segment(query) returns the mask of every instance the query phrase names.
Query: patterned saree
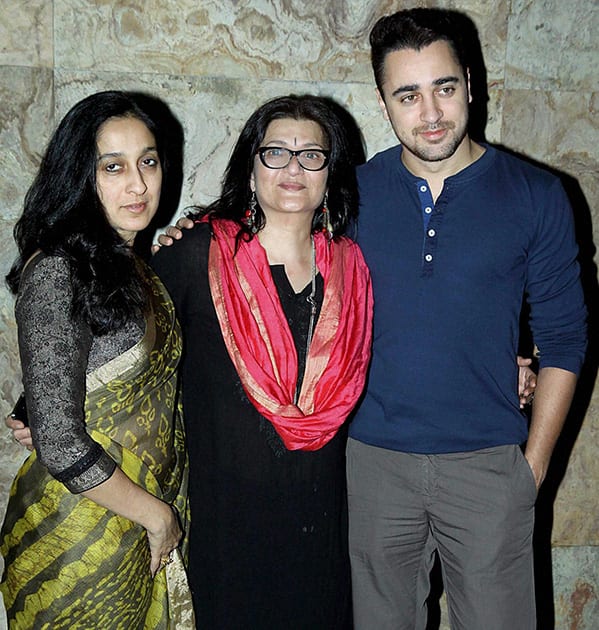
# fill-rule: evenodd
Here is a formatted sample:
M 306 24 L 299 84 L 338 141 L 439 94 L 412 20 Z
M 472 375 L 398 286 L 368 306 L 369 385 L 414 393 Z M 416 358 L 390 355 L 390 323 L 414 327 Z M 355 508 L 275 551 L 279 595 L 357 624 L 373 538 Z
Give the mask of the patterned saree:
M 85 413 L 87 430 L 134 482 L 176 508 L 186 534 L 175 560 L 152 579 L 149 568 L 150 553 L 144 528 L 104 508 L 80 495 L 72 494 L 39 463 L 34 452 L 22 466 L 12 486 L 8 508 L 0 540 L 6 567 L 0 588 L 6 605 L 10 629 L 142 629 L 193 628 L 193 612 L 182 559 L 186 554 L 189 513 L 187 502 L 187 465 L 176 368 L 181 354 L 181 337 L 172 302 L 158 279 L 152 273 L 150 288 L 152 307 L 144 336 L 134 347 L 87 375 Z

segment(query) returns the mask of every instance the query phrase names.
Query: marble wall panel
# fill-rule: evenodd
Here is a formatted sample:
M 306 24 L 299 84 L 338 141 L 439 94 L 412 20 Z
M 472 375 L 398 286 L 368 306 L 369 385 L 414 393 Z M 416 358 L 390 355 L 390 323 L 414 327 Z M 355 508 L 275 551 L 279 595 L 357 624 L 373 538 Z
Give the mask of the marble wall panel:
M 4 219 L 16 218 L 20 213 L 23 197 L 36 171 L 42 153 L 48 140 L 53 117 L 53 74 L 51 70 L 38 68 L 20 68 L 0 66 L 0 147 L 2 151 L 2 169 L 0 169 L 0 206 Z
M 62 34 L 56 41 L 56 65 L 65 68 L 90 69 L 117 72 L 143 72 L 243 78 L 260 77 L 294 81 L 298 80 L 371 82 L 367 33 L 377 18 L 400 7 L 427 5 L 451 7 L 469 11 L 480 30 L 485 47 L 489 75 L 495 80 L 503 77 L 504 42 L 507 25 L 508 0 L 492 3 L 476 0 L 461 3 L 458 8 L 455 2 L 408 2 L 348 0 L 324 4 L 316 0 L 243 0 L 224 2 L 217 0 L 179 0 L 174 11 L 173 4 L 154 0 L 126 0 L 116 3 L 104 0 L 55 0 L 55 29 Z M 75 41 L 86 45 L 73 45 Z
M 599 547 L 568 547 L 554 548 L 553 553 L 554 598 L 555 606 L 555 630 L 596 630 L 599 622 Z
M 552 543 L 557 546 L 586 545 L 599 545 L 599 521 L 597 517 L 599 510 L 597 503 L 599 495 L 599 464 L 597 460 L 597 446 L 599 442 L 599 388 L 594 389 L 584 420 L 576 437 L 576 442 L 567 462 L 567 468 L 553 507 L 554 519 L 552 533 Z
M 52 18 L 53 4 L 47 0 L 3 0 L 0 4 L 0 65 L 51 67 L 53 63 L 53 22 Z
M 218 193 L 220 178 L 237 133 L 251 112 L 265 99 L 295 91 L 328 94 L 347 106 L 363 130 L 369 156 L 395 143 L 393 132 L 378 110 L 369 62 L 368 33 L 375 20 L 384 13 L 415 6 L 440 6 L 461 10 L 470 15 L 478 29 L 484 57 L 489 98 L 486 137 L 568 173 L 579 186 L 584 198 L 586 255 L 592 257 L 599 224 L 599 156 L 596 149 L 598 97 L 595 88 L 599 4 L 593 0 L 496 0 L 331 0 L 175 0 L 0 0 L 0 147 L 3 167 L 0 172 L 0 274 L 6 271 L 15 254 L 11 233 L 21 202 L 55 122 L 77 100 L 99 89 L 135 89 L 154 93 L 165 100 L 182 123 L 187 138 L 181 206 L 209 202 Z M 588 630 L 599 617 L 597 575 L 599 532 L 597 505 L 599 470 L 595 453 L 599 430 L 599 388 L 595 389 L 554 505 L 553 568 L 556 598 L 556 629 Z M 0 281 L 0 419 L 8 411 L 20 388 L 12 298 Z M 10 481 L 25 453 L 0 429 L 0 519 L 4 511 Z M 449 628 L 443 611 L 440 630 Z
M 575 92 L 569 91 L 513 90 L 508 89 L 505 97 L 502 136 L 503 143 L 521 150 L 531 157 L 544 161 L 575 176 L 585 171 L 591 164 L 599 162 L 599 155 L 596 144 L 599 121 L 597 114 L 599 106 L 599 93 L 590 91 Z M 522 129 L 526 129 L 526 134 L 522 134 Z
M 237 77 L 268 77 L 288 80 L 335 79 L 367 80 L 369 75 L 367 45 L 367 31 L 381 3 L 374 2 L 322 3 L 314 1 L 283 0 L 279 2 L 264 0 L 249 0 L 231 1 L 209 0 L 199 3 L 194 0 L 181 0 L 175 5 L 155 0 L 124 0 L 120 3 L 82 0 L 55 0 L 55 28 L 67 36 L 57 41 L 56 54 L 57 63 L 63 67 L 112 71 L 168 73 L 191 75 Z M 86 46 L 73 46 L 68 33 L 77 34 L 77 38 L 90 43 Z
M 560 0 L 513 0 L 509 21 L 509 29 L 506 65 L 506 86 L 511 89 L 578 90 L 589 91 L 595 89 L 597 77 L 596 63 L 597 53 L 597 34 L 599 30 L 599 4 L 594 0 L 579 0 L 575 2 L 564 2 Z

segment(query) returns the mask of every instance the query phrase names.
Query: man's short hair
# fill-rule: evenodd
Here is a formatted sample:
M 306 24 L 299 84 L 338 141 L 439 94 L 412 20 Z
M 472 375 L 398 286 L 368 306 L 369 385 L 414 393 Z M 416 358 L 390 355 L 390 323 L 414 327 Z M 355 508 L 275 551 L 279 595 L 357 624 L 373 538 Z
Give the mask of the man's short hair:
M 386 56 L 391 52 L 404 49 L 412 49 L 417 51 L 437 41 L 446 41 L 449 45 L 466 78 L 468 65 L 466 52 L 459 28 L 460 17 L 463 21 L 465 16 L 454 11 L 429 8 L 415 8 L 399 11 L 390 15 L 384 16 L 377 21 L 370 34 L 371 56 L 371 61 L 377 87 L 382 95 L 382 84 L 384 80 L 384 64 Z

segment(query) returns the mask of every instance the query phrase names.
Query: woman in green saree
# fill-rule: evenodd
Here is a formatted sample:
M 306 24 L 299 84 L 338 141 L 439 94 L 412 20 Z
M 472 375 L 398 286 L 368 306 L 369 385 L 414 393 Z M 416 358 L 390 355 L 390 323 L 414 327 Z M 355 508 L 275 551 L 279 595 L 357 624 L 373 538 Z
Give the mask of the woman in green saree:
M 69 111 L 52 137 L 37 176 L 26 197 L 23 214 L 14 231 L 20 254 L 6 280 L 17 295 L 16 310 L 26 403 L 35 448 L 16 476 L 0 538 L 5 570 L 0 585 L 11 630 L 21 628 L 118 629 L 193 628 L 193 616 L 183 563 L 188 522 L 186 453 L 180 407 L 177 368 L 181 352 L 180 332 L 171 300 L 157 277 L 134 255 L 131 247 L 137 233 L 147 227 L 158 208 L 165 164 L 159 129 L 140 97 L 120 92 L 101 92 L 82 100 Z

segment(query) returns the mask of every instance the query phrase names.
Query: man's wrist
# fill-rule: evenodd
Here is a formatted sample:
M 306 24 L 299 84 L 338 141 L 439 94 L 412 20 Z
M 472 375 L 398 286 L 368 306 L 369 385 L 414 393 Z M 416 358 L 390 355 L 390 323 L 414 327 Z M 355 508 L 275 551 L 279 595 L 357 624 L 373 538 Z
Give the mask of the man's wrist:
M 541 461 L 527 450 L 525 453 L 525 457 L 531 469 L 538 490 L 544 480 L 546 474 L 547 468 L 547 464 Z

